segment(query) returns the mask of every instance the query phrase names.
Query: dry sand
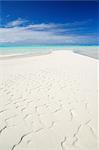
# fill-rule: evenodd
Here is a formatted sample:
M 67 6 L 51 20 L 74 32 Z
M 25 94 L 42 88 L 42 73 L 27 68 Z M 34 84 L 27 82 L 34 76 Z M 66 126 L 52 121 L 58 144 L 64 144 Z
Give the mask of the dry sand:
M 5 60 L 0 60 L 0 150 L 98 150 L 97 143 L 97 89 L 97 60 L 68 51 L 55 51 L 51 53 L 52 54 L 39 56 L 23 58 L 17 58 Z

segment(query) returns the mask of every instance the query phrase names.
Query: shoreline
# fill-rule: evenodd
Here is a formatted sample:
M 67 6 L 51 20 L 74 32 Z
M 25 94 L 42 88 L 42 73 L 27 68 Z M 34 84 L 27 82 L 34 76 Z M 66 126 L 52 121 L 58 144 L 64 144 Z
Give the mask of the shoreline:
M 4 55 L 0 55 L 0 61 L 3 60 L 5 60 L 17 58 L 17 59 L 21 58 L 25 58 L 37 56 L 48 55 L 54 52 L 55 51 L 65 51 L 68 52 L 66 51 L 73 52 L 75 54 L 80 54 L 78 55 L 84 56 L 95 59 L 95 60 L 99 60 L 99 52 L 98 51 L 94 53 L 96 54 L 91 53 L 93 52 L 84 51 L 86 50 L 81 51 L 73 50 L 74 49 L 69 50 L 63 49 L 58 49 L 54 50 L 52 49 L 51 51 L 43 53 L 33 53 L 27 54 L 29 53 L 25 54 L 27 53 L 23 54 L 18 54 Z
M 2 57 L 0 54 L 0 60 L 5 60 L 17 58 L 24 58 L 33 57 L 37 56 L 48 55 L 52 53 L 52 51 L 45 53 L 29 54 L 22 54 L 12 55 L 14 54 L 10 55 L 4 55 L 6 56 L 2 55 Z

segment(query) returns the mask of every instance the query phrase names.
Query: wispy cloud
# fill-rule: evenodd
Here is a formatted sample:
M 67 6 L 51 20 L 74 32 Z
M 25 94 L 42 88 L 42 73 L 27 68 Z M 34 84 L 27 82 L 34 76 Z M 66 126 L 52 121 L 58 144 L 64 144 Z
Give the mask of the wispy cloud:
M 92 19 L 88 19 L 88 20 L 79 21 L 71 22 L 65 24 L 66 27 L 77 27 L 87 25 L 91 23 L 92 23 Z
M 31 23 L 32 24 L 26 24 L 27 20 L 22 19 L 19 19 L 15 20 L 6 24 L 5 27 L 0 28 L 0 44 L 36 44 L 85 44 L 85 43 L 89 44 L 97 42 L 96 41 L 96 39 L 95 35 L 82 35 L 75 33 L 78 30 L 82 30 L 84 24 L 89 23 L 89 21 L 78 22 L 61 24 L 50 23 L 46 24 L 46 23 L 35 24 Z M 72 28 L 70 27 L 71 25 L 72 27 Z M 82 27 L 81 25 L 82 23 Z
M 14 20 L 10 22 L 9 22 L 4 26 L 7 27 L 11 27 L 9 28 L 19 26 L 27 22 L 27 20 L 24 20 L 20 18 L 16 19 L 18 20 Z

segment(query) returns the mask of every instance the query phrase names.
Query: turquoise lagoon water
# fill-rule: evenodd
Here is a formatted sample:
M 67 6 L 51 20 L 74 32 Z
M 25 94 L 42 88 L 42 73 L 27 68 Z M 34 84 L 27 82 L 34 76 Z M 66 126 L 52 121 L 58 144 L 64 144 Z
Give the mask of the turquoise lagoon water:
M 19 55 L 34 54 L 45 54 L 51 52 L 55 50 L 72 50 L 72 51 L 80 54 L 89 56 L 94 58 L 98 58 L 98 54 L 99 46 L 74 46 L 58 45 L 36 45 L 34 46 L 0 46 L 0 55 L 4 55 L 2 56 L 9 55 Z

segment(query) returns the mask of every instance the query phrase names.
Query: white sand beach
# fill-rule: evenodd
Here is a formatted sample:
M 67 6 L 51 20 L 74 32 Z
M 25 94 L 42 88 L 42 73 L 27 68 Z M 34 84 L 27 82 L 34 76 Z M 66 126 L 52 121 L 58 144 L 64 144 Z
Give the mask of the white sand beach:
M 72 52 L 73 51 L 66 51 L 55 51 L 47 55 L 43 55 L 39 56 L 8 59 L 0 60 L 0 150 L 98 150 L 97 141 L 98 141 L 97 134 L 97 60 L 89 57 L 80 55 Z

